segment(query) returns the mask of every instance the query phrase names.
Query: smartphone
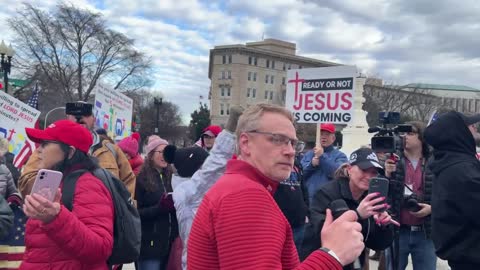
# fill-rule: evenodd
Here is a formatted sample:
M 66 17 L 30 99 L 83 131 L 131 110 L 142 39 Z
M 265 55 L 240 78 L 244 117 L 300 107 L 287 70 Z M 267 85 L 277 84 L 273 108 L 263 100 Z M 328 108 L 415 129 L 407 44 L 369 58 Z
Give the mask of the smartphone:
M 60 172 L 46 169 L 42 169 L 38 171 L 31 193 L 32 194 L 37 194 L 41 195 L 50 201 L 54 200 L 61 181 L 63 176 L 64 175 Z
M 389 186 L 389 180 L 385 178 L 377 177 L 375 177 L 370 180 L 369 184 L 369 188 L 368 192 L 369 194 L 374 193 L 378 193 L 380 194 L 376 197 L 383 197 L 387 198 L 388 194 Z M 387 208 L 383 208 L 378 210 L 378 212 L 384 212 Z M 377 204 L 377 205 L 386 203 L 386 200 L 382 202 Z

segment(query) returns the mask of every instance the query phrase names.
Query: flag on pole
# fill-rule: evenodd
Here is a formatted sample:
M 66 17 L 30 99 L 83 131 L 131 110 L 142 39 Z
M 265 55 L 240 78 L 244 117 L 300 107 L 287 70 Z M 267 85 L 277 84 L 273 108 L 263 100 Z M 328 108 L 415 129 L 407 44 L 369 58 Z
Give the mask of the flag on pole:
M 21 263 L 25 249 L 25 226 L 27 219 L 20 206 L 12 205 L 11 207 L 14 214 L 14 225 L 10 232 L 6 238 L 0 240 L 0 270 L 11 270 L 18 269 Z

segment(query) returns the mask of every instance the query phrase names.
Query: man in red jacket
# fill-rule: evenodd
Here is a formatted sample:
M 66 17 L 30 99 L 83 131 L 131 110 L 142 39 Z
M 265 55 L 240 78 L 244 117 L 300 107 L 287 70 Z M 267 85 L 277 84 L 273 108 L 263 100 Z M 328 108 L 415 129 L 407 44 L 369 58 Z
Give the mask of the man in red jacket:
M 199 208 L 193 223 L 188 243 L 188 253 L 187 264 L 189 270 L 209 269 L 300 269 L 341 270 L 342 266 L 351 263 L 361 252 L 364 247 L 360 224 L 356 222 L 357 215 L 350 210 L 333 222 L 331 211 L 327 211 L 327 225 L 323 227 L 321 234 L 323 248 L 312 253 L 304 262 L 300 263 L 294 244 L 292 231 L 286 219 L 272 197 L 279 183 L 289 177 L 294 162 L 295 148 L 297 140 L 291 112 L 279 106 L 266 104 L 258 104 L 246 110 L 239 120 L 236 132 L 239 155 L 237 160 L 230 160 L 227 165 L 226 172 L 206 194 Z

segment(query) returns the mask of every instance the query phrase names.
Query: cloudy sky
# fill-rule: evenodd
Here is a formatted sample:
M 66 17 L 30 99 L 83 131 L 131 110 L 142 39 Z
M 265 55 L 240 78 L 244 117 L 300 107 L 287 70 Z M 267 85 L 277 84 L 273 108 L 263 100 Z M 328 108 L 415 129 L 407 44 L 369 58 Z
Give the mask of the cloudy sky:
M 198 105 L 200 95 L 207 96 L 209 87 L 208 70 L 209 50 L 216 45 L 235 44 L 261 40 L 262 36 L 266 38 L 276 38 L 296 43 L 298 55 L 357 66 L 363 73 L 382 78 L 386 81 L 400 84 L 414 82 L 467 85 L 480 89 L 480 22 L 480 0 L 465 0 L 461 2 L 450 0 L 418 0 L 414 1 L 394 0 L 317 0 L 313 1 L 277 0 L 228 0 L 224 1 L 190 0 L 70 0 L 73 4 L 103 13 L 110 26 L 136 40 L 135 47 L 153 57 L 155 64 L 156 81 L 155 89 L 163 92 L 167 100 L 177 103 L 186 119 Z M 21 7 L 20 1 L 1 0 L 0 21 L 1 25 Z M 34 4 L 46 9 L 54 8 L 56 1 L 46 0 L 29 0 Z M 3 26 L 1 39 L 14 42 L 13 35 Z

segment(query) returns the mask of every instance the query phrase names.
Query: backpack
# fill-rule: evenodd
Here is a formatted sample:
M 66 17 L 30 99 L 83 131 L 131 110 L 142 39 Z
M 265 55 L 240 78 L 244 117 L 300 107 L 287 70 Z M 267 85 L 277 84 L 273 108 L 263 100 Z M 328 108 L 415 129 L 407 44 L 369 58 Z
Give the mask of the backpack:
M 101 180 L 110 192 L 114 206 L 114 220 L 113 249 L 111 255 L 107 261 L 110 266 L 119 264 L 130 263 L 136 261 L 140 253 L 141 241 L 141 223 L 139 214 L 134 204 L 130 194 L 124 184 L 114 176 L 107 170 L 102 168 L 97 168 L 91 173 L 96 177 Z M 72 211 L 73 205 L 75 188 L 78 178 L 88 170 L 77 170 L 69 175 L 64 181 L 62 192 L 62 202 L 66 208 Z

